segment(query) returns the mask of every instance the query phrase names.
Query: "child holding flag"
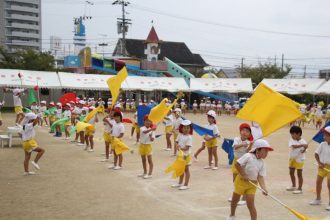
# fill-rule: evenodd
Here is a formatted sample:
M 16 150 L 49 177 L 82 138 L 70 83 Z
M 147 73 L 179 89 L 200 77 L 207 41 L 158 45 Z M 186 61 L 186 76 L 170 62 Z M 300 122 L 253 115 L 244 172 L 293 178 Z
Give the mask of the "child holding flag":
M 235 180 L 235 189 L 233 193 L 231 205 L 231 213 L 227 220 L 233 220 L 236 212 L 237 205 L 242 195 L 246 195 L 247 206 L 250 212 L 251 220 L 257 220 L 257 213 L 254 202 L 257 187 L 250 183 L 259 184 L 264 191 L 264 194 L 267 195 L 267 191 L 264 179 L 264 176 L 266 176 L 266 167 L 263 159 L 267 157 L 269 151 L 273 151 L 268 142 L 262 139 L 259 139 L 254 142 L 252 150 L 244 155 L 239 159 L 237 161 L 235 166 L 238 172 L 238 175 Z
M 316 150 L 315 153 L 315 158 L 319 168 L 317 177 L 316 182 L 316 199 L 310 202 L 310 205 L 320 205 L 321 203 L 321 192 L 323 180 L 324 178 L 328 178 L 327 179 L 329 194 L 329 201 L 330 199 L 330 148 L 330 126 L 328 126 L 322 129 L 324 137 L 324 142 L 322 142 Z M 327 207 L 326 206 L 326 210 L 330 211 L 330 200 L 329 203 Z
M 62 105 L 59 101 L 56 105 L 57 109 L 55 112 L 55 121 L 60 120 L 62 117 Z M 61 125 L 59 122 L 56 126 L 56 134 L 53 136 L 57 137 L 61 137 L 62 135 L 61 129 Z
M 40 102 L 39 114 L 40 112 L 41 116 L 40 119 L 41 117 L 40 123 L 42 127 L 43 125 L 43 121 L 45 122 L 45 126 L 48 126 L 48 122 L 47 117 L 45 113 L 47 110 L 47 102 L 43 100 L 43 101 Z
M 171 151 L 172 147 L 171 141 L 171 137 L 173 130 L 173 115 L 171 110 L 170 110 L 167 115 L 164 119 L 164 122 L 163 122 L 165 126 L 166 139 L 167 147 L 163 149 L 166 151 Z
M 122 122 L 122 113 L 120 112 L 116 112 L 114 113 L 114 117 L 115 123 L 113 124 L 112 131 L 112 136 L 113 138 L 117 138 L 120 140 L 123 138 L 125 130 L 124 126 Z M 116 170 L 122 169 L 123 155 L 121 154 L 117 155 L 115 149 L 116 145 L 112 144 L 112 148 L 114 155 L 114 166 L 108 168 Z
M 21 96 L 23 95 L 24 89 L 21 89 L 17 88 L 13 90 L 13 98 L 15 110 L 16 116 L 16 122 L 15 120 L 16 125 L 22 124 L 21 123 L 24 117 L 22 101 L 21 100 Z
M 85 139 L 86 145 L 85 150 L 88 150 L 88 152 L 94 152 L 94 140 L 95 128 L 95 123 L 99 122 L 98 121 L 97 112 L 96 115 L 92 118 L 90 119 L 88 123 L 92 125 L 88 127 L 87 127 L 85 131 Z M 92 106 L 88 108 L 90 112 L 94 110 L 95 108 L 96 107 Z M 87 148 L 91 147 L 90 148 L 90 149 Z
M 65 104 L 64 108 L 63 117 L 68 119 L 68 121 L 64 123 L 65 137 L 64 139 L 67 140 L 71 139 L 70 138 L 69 128 L 71 127 L 71 112 L 70 110 L 71 106 L 68 102 L 67 104 Z
M 294 194 L 301 194 L 302 192 L 303 177 L 302 174 L 304 164 L 305 156 L 305 152 L 308 147 L 308 146 L 307 142 L 303 139 L 301 138 L 302 134 L 302 129 L 298 126 L 292 126 L 290 129 L 291 139 L 290 137 L 289 144 L 290 151 L 289 156 L 289 171 L 292 185 L 291 186 L 286 188 L 287 191 L 293 191 Z M 296 188 L 295 170 L 297 170 L 298 182 L 298 188 Z
M 192 162 L 191 147 L 192 149 L 192 138 L 193 130 L 191 121 L 187 120 L 182 120 L 181 124 L 179 129 L 180 133 L 177 138 L 175 146 L 179 152 L 178 155 L 178 159 L 182 157 L 185 161 L 186 166 L 185 164 L 184 172 L 179 178 L 179 183 L 172 185 L 173 188 L 179 188 L 179 190 L 185 190 L 189 189 L 188 184 L 189 184 L 190 176 L 190 172 L 189 168 Z
M 174 115 L 175 115 L 173 123 L 173 129 L 174 143 L 175 146 L 175 143 L 177 139 L 179 132 L 179 128 L 181 124 L 181 123 L 183 120 L 181 117 L 181 109 L 177 108 L 174 111 Z M 176 156 L 177 150 L 174 146 L 174 149 L 173 156 Z
M 141 156 L 143 168 L 144 173 L 137 176 L 146 179 L 152 178 L 153 165 L 152 156 L 152 147 L 151 143 L 155 140 L 155 135 L 153 131 L 157 130 L 156 129 L 155 127 L 152 127 L 152 122 L 148 119 L 148 115 L 144 115 L 144 126 L 140 128 L 141 136 L 140 140 L 139 153 Z M 147 170 L 147 162 L 148 160 L 149 168 L 149 173 Z
M 34 140 L 35 134 L 34 126 L 37 125 L 38 121 L 38 116 L 31 112 L 26 114 L 23 121 L 22 138 L 23 143 L 22 144 L 23 149 L 25 153 L 24 167 L 25 173 L 24 171 L 24 175 L 33 175 L 36 173 L 34 172 L 30 172 L 29 169 L 29 163 L 31 156 L 32 151 L 38 152 L 37 153 L 37 155 L 34 161 L 32 161 L 32 165 L 37 169 L 39 170 L 40 168 L 38 164 L 39 159 L 41 158 L 45 151 L 44 149 L 39 147 L 36 141 Z
M 112 152 L 113 151 L 111 148 L 111 152 L 109 152 L 111 141 L 112 143 L 112 133 L 113 125 L 115 124 L 115 120 L 113 118 L 113 111 L 110 111 L 109 115 L 104 118 L 103 121 L 105 128 L 104 127 L 104 132 L 103 136 L 105 144 L 105 159 L 101 160 L 101 162 L 105 162 L 109 161 L 109 156 Z
M 208 159 L 209 165 L 205 167 L 204 168 L 204 169 L 208 169 L 217 170 L 218 168 L 218 164 L 217 145 L 217 138 L 220 136 L 218 128 L 216 124 L 216 115 L 215 111 L 211 110 L 207 112 L 207 119 L 209 123 L 206 128 L 213 131 L 213 136 L 206 135 L 204 136 L 205 144 L 208 150 Z M 212 157 L 214 157 L 214 166 L 212 169 Z

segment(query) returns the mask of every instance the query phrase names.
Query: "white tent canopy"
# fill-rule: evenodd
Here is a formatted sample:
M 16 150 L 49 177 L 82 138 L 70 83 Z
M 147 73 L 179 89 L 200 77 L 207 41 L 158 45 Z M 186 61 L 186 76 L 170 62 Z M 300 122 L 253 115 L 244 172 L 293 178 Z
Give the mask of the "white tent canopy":
M 325 94 L 329 95 L 330 93 L 330 80 L 328 81 L 321 85 L 322 86 L 317 89 L 317 94 Z
M 219 92 L 219 91 L 231 93 L 244 92 L 249 92 L 247 93 L 253 92 L 252 83 L 250 78 L 191 78 L 190 81 L 190 87 L 191 91 L 195 91 L 198 90 L 208 92 Z
M 62 88 L 59 80 L 58 74 L 54 72 L 36 71 L 19 70 L 11 69 L 0 69 L 0 86 L 23 87 L 30 87 L 30 88 L 38 85 L 41 88 L 58 89 Z M 21 77 L 20 79 L 19 75 L 20 73 Z
M 292 94 L 303 94 L 305 93 L 316 94 L 320 86 L 325 83 L 325 79 L 319 79 L 306 78 L 302 79 L 265 79 L 261 82 L 263 83 L 272 89 L 278 92 Z
M 128 86 L 128 90 L 139 90 L 148 91 L 159 90 L 172 92 L 181 91 L 189 91 L 189 88 L 187 84 L 183 78 L 165 77 L 146 77 L 132 76 L 128 76 L 126 80 L 126 82 Z

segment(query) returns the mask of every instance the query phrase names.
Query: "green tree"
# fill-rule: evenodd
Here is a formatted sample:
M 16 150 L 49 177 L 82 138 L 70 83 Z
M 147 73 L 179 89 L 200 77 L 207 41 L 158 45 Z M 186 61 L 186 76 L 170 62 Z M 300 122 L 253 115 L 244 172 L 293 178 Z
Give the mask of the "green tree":
M 276 65 L 269 62 L 263 64 L 259 62 L 258 66 L 254 67 L 245 67 L 242 69 L 240 68 L 238 69 L 241 75 L 241 77 L 246 78 L 251 78 L 252 82 L 256 85 L 257 85 L 265 78 L 283 78 L 289 74 L 292 69 L 290 65 L 285 65 L 283 69 L 283 71 L 281 68 Z
M 36 71 L 50 71 L 54 70 L 54 57 L 49 53 L 51 52 L 39 52 L 31 49 L 23 50 L 18 50 L 18 51 L 14 53 L 10 53 L 5 49 L 1 47 L 0 48 L 0 68 L 13 69 L 38 70 Z

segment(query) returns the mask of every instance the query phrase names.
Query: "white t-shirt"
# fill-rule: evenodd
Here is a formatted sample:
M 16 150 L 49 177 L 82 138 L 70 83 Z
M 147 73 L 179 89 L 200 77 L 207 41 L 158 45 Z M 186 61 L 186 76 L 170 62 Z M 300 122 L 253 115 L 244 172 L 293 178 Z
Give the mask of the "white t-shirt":
M 184 135 L 180 133 L 177 138 L 176 141 L 178 144 L 178 145 L 183 152 L 185 156 L 187 156 L 191 154 L 192 142 L 192 136 L 190 135 Z M 184 147 L 189 146 L 188 150 L 184 150 L 181 148 L 186 148 Z
M 316 150 L 315 153 L 319 155 L 320 161 L 322 163 L 330 165 L 330 145 L 326 142 L 322 142 Z
M 257 159 L 255 154 L 251 153 L 246 153 L 246 154 L 241 157 L 241 158 L 237 160 L 237 164 L 238 162 L 244 170 L 248 178 L 249 179 L 255 181 L 256 181 L 258 176 L 266 176 L 266 166 L 263 160 L 261 159 Z
M 193 103 L 193 108 L 196 109 L 197 109 L 198 105 L 197 103 Z
M 14 106 L 17 107 L 21 106 L 22 108 L 22 104 L 20 96 L 17 96 L 13 95 Z
M 63 117 L 68 117 L 70 120 L 71 116 L 71 111 L 69 110 L 65 110 L 63 113 Z
M 112 133 L 112 127 L 111 127 L 106 123 L 104 122 L 105 129 L 104 130 L 105 132 L 113 134 Z M 108 118 L 106 119 L 109 123 L 110 121 L 110 124 L 114 125 L 115 124 L 115 120 L 113 119 Z
M 203 101 L 201 104 L 200 102 L 200 107 L 201 109 L 205 107 L 205 103 Z
M 119 122 L 119 123 L 114 122 L 112 129 L 112 136 L 117 137 L 119 137 L 121 133 L 124 133 L 125 131 L 125 129 L 123 123 Z
M 43 112 L 42 113 L 46 111 L 47 110 L 47 106 L 40 106 L 39 111 L 39 112 Z
M 140 143 L 143 144 L 151 144 L 152 142 L 150 136 L 151 134 L 152 138 L 155 138 L 155 135 L 153 131 L 146 133 L 143 132 L 147 130 L 151 128 L 147 128 L 144 126 L 140 128 Z
M 175 133 L 176 132 L 180 131 L 179 130 L 180 125 L 183 120 L 180 116 L 179 118 L 174 118 L 173 125 Z
M 237 149 L 234 148 L 234 145 L 238 145 L 245 144 L 249 145 L 250 143 L 250 141 L 248 140 L 242 141 L 241 137 L 235 137 L 234 140 L 233 144 L 234 154 L 235 158 L 239 159 L 240 158 L 245 154 L 248 152 L 246 147 L 241 147 Z
M 76 106 L 72 112 L 73 113 L 79 115 L 82 113 L 82 108 L 77 107 Z
M 34 128 L 33 123 L 27 123 L 29 124 L 25 124 L 23 127 L 22 134 L 22 140 L 25 141 L 32 139 L 35 137 L 35 132 Z
M 31 105 L 31 111 L 35 113 L 37 113 L 39 108 L 37 105 Z
M 216 124 L 210 124 L 206 126 L 206 128 L 213 131 L 213 136 L 214 137 L 219 135 L 219 130 Z M 208 137 L 212 137 L 212 136 L 206 135 Z
M 62 109 L 57 109 L 55 112 L 56 117 L 58 118 L 62 118 Z
M 300 163 L 304 161 L 305 159 L 305 153 L 300 152 L 305 149 L 304 148 L 304 147 L 297 148 L 293 148 L 292 145 L 298 145 L 307 144 L 307 142 L 303 139 L 298 140 L 300 141 L 294 140 L 291 137 L 289 141 L 289 146 L 290 150 L 289 157 L 290 159 L 294 159 L 298 162 Z
M 164 119 L 165 125 L 166 126 L 173 126 L 173 115 L 171 114 L 166 117 L 169 119 Z
M 222 104 L 217 104 L 217 108 L 220 109 L 222 108 Z

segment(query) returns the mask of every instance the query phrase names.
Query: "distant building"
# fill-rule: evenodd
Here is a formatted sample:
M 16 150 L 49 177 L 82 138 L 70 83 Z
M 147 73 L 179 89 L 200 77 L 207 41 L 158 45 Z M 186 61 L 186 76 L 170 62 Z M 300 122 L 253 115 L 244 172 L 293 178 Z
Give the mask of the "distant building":
M 330 79 L 330 69 L 325 69 L 323 70 L 319 70 L 319 78 L 320 78 L 323 79 L 321 78 L 328 80 Z
M 221 70 L 217 73 L 218 77 L 223 78 L 239 78 L 241 77 L 240 72 L 236 69 L 219 69 Z
M 41 36 L 41 0 L 0 0 L 0 44 L 9 50 L 9 52 L 14 52 L 18 49 L 23 49 L 28 48 L 37 50 L 41 51 L 42 47 Z
M 151 66 L 155 69 L 163 70 L 165 64 L 161 62 L 166 57 L 182 67 L 188 71 L 193 74 L 202 72 L 204 67 L 208 66 L 208 65 L 199 54 L 193 54 L 184 42 L 175 42 L 163 41 L 159 40 L 158 36 L 153 26 L 150 31 L 146 40 L 134 39 L 126 39 L 126 54 L 131 57 L 140 59 L 143 66 Z M 121 56 L 122 48 L 122 39 L 119 39 L 113 54 L 113 56 Z

